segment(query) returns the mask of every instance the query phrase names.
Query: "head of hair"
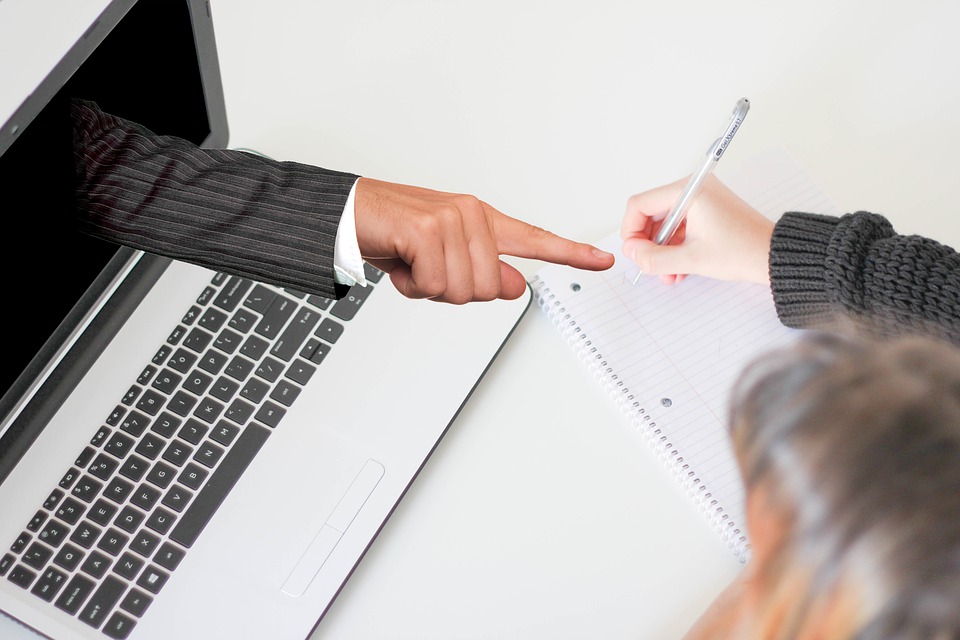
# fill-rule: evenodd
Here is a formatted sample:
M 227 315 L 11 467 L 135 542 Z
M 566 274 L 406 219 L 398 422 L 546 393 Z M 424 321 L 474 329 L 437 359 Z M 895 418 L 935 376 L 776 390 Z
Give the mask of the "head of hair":
M 780 601 L 778 637 L 792 638 L 830 604 L 824 601 L 842 592 L 855 601 L 843 637 L 859 639 L 960 638 L 960 351 L 931 337 L 910 336 L 881 340 L 813 333 L 787 349 L 766 355 L 745 369 L 731 402 L 731 435 L 748 493 L 763 486 L 766 501 L 786 524 L 762 576 L 771 594 L 791 594 Z

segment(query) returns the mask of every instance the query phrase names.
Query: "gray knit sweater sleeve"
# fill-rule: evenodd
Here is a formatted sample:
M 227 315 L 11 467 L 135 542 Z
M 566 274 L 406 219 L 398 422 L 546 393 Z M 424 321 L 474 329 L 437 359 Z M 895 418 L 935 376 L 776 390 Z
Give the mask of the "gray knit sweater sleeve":
M 200 148 L 180 138 L 155 135 L 137 124 L 102 112 L 93 102 L 73 101 L 70 112 L 74 129 L 74 161 L 78 228 L 105 240 L 260 281 L 329 297 L 336 297 L 333 263 L 335 238 L 345 202 L 357 176 L 293 162 L 279 162 L 241 151 Z
M 883 335 L 914 331 L 924 331 L 960 343 L 960 256 L 952 248 L 923 237 L 898 235 L 884 217 L 864 211 L 838 217 L 788 211 L 776 224 L 771 243 L 769 268 L 775 306 L 782 322 L 790 327 L 831 329 L 849 321 Z

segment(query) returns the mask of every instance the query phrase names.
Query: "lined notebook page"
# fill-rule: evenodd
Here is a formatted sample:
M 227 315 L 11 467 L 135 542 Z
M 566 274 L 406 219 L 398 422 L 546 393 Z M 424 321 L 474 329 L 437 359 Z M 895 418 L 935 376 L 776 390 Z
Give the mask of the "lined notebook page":
M 655 450 L 742 561 L 748 558 L 743 487 L 726 431 L 728 401 L 732 386 L 745 365 L 761 352 L 787 343 L 797 335 L 778 321 L 768 286 L 725 282 L 693 276 L 676 285 L 663 285 L 657 277 L 643 277 L 634 285 L 637 268 L 621 254 L 618 230 L 596 245 L 619 256 L 614 267 L 606 272 L 591 273 L 551 264 L 537 272 L 531 283 L 538 304 L 554 321 L 562 335 L 623 411 L 629 423 Z M 838 211 L 791 156 L 783 150 L 773 150 L 742 165 L 734 175 L 721 177 L 726 184 L 753 206 L 773 219 L 789 210 L 834 214 Z

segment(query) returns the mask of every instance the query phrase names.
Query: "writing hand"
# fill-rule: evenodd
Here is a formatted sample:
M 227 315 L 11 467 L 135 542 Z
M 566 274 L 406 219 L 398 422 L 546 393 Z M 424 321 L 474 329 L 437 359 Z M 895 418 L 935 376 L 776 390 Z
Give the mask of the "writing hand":
M 682 180 L 629 197 L 621 228 L 622 248 L 624 255 L 636 263 L 644 274 L 657 275 L 667 284 L 678 282 L 687 274 L 697 274 L 717 279 L 769 283 L 768 263 L 770 242 L 774 224 L 739 197 L 714 176 L 710 176 L 688 211 L 685 221 L 668 245 L 656 245 L 652 240 L 660 223 L 673 206 L 687 181 Z
M 521 272 L 499 259 L 503 255 L 542 260 L 589 270 L 605 270 L 613 265 L 615 257 L 590 245 L 569 240 L 506 215 L 473 196 L 440 192 L 418 187 L 361 178 L 357 181 L 355 209 L 357 236 L 361 255 L 374 266 L 390 274 L 391 281 L 402 294 L 411 298 L 427 298 L 456 304 L 497 299 L 515 299 L 525 292 L 526 282 Z

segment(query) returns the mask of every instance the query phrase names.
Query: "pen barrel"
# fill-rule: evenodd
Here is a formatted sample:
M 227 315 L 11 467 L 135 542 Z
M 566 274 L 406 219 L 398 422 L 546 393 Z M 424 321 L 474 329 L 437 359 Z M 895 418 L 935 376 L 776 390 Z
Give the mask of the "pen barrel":
M 664 220 L 654 239 L 655 243 L 659 245 L 667 244 L 681 224 L 688 209 L 697 195 L 716 164 L 718 160 L 709 153 L 707 159 L 691 178 L 674 207 Z

